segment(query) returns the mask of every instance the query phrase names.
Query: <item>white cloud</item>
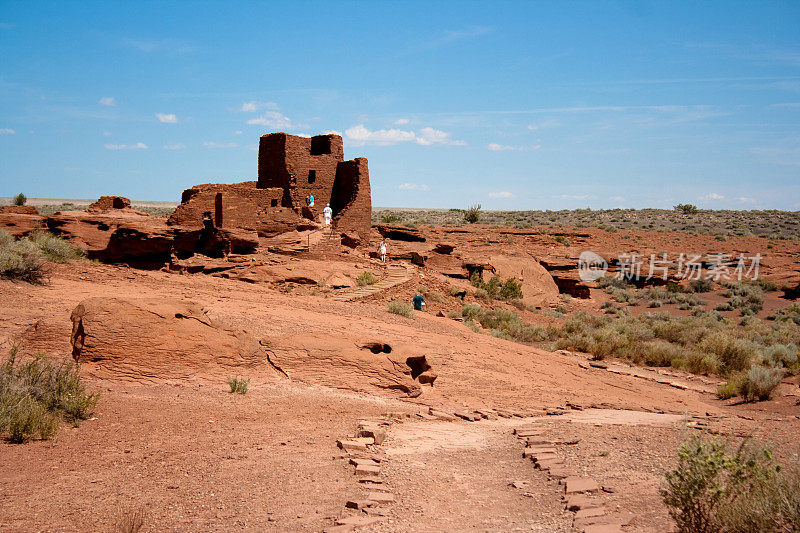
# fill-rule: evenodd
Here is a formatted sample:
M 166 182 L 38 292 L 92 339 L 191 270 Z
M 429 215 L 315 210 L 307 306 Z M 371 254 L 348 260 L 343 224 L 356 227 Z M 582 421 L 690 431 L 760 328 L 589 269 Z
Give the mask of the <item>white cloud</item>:
M 549 119 L 551 120 L 547 120 L 534 124 L 529 124 L 527 127 L 528 130 L 532 131 L 559 126 L 560 122 L 557 120 Z
M 754 198 L 746 197 L 740 197 L 735 199 L 742 203 L 756 203 L 756 201 Z
M 241 135 L 243 133 L 242 130 L 237 130 L 233 133 L 236 135 Z
M 407 118 L 400 118 L 394 122 L 394 125 L 405 125 L 410 123 L 410 120 Z
M 444 144 L 460 146 L 466 145 L 465 141 L 456 141 L 451 139 L 451 134 L 446 132 L 429 127 L 424 127 L 416 135 L 416 142 L 421 145 Z
M 203 142 L 203 146 L 210 148 L 234 148 L 238 146 L 238 144 L 234 142 L 223 143 L 219 143 L 210 141 Z
M 168 123 L 173 124 L 178 122 L 178 117 L 174 114 L 168 114 L 156 113 L 156 116 L 161 123 Z
M 490 192 L 487 196 L 494 198 L 513 198 L 514 194 L 508 191 L 498 191 L 496 192 Z
M 442 144 L 458 146 L 465 146 L 465 141 L 452 140 L 451 134 L 446 132 L 429 127 L 423 128 L 417 132 L 407 130 L 395 129 L 369 130 L 362 124 L 350 128 L 345 131 L 345 135 L 346 139 L 356 145 L 372 144 L 377 145 L 391 145 L 406 142 L 415 142 L 420 145 L 427 146 L 435 144 Z
M 404 183 L 400 185 L 399 184 L 398 189 L 402 190 L 413 191 L 426 191 L 430 190 L 429 186 L 422 184 Z
M 496 143 L 489 143 L 486 148 L 491 151 L 534 151 L 540 149 L 542 145 L 517 146 L 507 145 L 503 145 Z
M 185 149 L 186 145 L 182 143 L 166 143 L 168 144 L 164 144 L 163 149 L 166 150 L 176 150 Z
M 102 97 L 98 102 L 98 104 L 104 106 L 113 107 L 117 105 L 117 104 L 114 97 Z
M 715 193 L 714 194 L 713 192 L 701 197 L 700 196 L 700 200 L 720 200 L 725 199 L 725 196 Z
M 291 129 L 292 127 L 292 122 L 289 118 L 277 111 L 267 111 L 260 117 L 254 118 L 247 121 L 247 124 L 252 125 L 261 125 L 278 130 Z
M 323 132 L 323 134 L 334 134 L 340 136 L 342 136 L 343 135 L 341 131 L 334 130 L 331 130 Z
M 16 134 L 16 131 L 10 128 L 0 128 L 0 135 L 11 135 Z
M 625 198 L 620 196 L 613 196 L 608 199 L 615 202 L 625 202 Z
M 256 112 L 262 109 L 266 109 L 277 110 L 279 105 L 273 102 L 269 102 L 251 101 L 249 102 L 243 102 L 239 110 L 243 112 Z
M 141 142 L 136 142 L 138 143 L 132 145 L 120 144 L 104 144 L 105 149 L 112 150 L 128 150 L 143 149 L 147 149 L 148 147 L 147 145 Z
M 345 131 L 345 137 L 356 144 L 392 145 L 397 143 L 414 141 L 416 134 L 412 131 L 407 131 L 396 129 L 370 131 L 362 124 L 350 128 Z
M 112 136 L 112 132 L 108 131 L 104 131 L 103 134 L 103 136 L 107 137 Z

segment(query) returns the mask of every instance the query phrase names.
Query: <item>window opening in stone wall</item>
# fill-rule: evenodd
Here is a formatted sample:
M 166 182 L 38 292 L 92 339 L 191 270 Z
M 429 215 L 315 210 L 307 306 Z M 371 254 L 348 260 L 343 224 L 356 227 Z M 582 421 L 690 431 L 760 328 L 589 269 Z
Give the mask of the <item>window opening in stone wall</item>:
M 316 170 L 309 170 L 308 177 L 308 182 L 309 184 L 313 184 L 316 180 Z

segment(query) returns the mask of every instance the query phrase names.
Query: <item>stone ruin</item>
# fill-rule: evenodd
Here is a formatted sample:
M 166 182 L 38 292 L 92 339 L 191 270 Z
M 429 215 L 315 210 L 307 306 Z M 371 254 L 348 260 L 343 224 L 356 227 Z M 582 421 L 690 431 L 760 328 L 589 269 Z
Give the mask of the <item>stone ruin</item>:
M 260 137 L 258 160 L 258 180 L 231 184 L 208 184 L 198 185 L 184 191 L 179 205 L 168 221 L 168 225 L 202 226 L 206 217 L 211 217 L 214 227 L 256 231 L 262 238 L 297 229 L 312 229 L 322 222 L 322 210 L 329 202 L 333 212 L 332 230 L 343 235 L 356 233 L 362 242 L 368 242 L 371 223 L 371 200 L 367 159 L 361 158 L 345 161 L 343 157 L 343 144 L 341 136 L 333 134 L 304 137 L 280 133 L 271 133 Z M 309 207 L 306 200 L 310 194 L 315 198 L 315 206 Z

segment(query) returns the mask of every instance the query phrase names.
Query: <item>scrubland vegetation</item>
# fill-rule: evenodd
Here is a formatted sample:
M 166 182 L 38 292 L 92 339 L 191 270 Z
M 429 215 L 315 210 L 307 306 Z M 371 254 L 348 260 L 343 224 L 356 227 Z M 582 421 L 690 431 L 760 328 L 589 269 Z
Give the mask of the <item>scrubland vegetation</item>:
M 505 225 L 521 229 L 539 227 L 544 231 L 549 227 L 594 227 L 613 232 L 630 229 L 714 235 L 722 239 L 732 236 L 758 236 L 777 239 L 800 239 L 800 211 L 757 210 L 747 211 L 697 209 L 697 213 L 688 213 L 681 209 L 609 209 L 603 210 L 575 209 L 552 211 L 494 211 L 480 210 L 479 219 L 482 224 Z M 415 226 L 431 224 L 458 225 L 469 223 L 465 218 L 469 210 L 459 209 L 406 209 L 400 210 L 378 209 L 373 211 L 373 222 L 391 222 Z
M 20 280 L 35 283 L 40 283 L 46 274 L 46 261 L 63 263 L 80 258 L 83 254 L 67 242 L 44 231 L 38 231 L 20 239 L 16 239 L 4 230 L 0 229 L 0 278 Z
M 57 432 L 59 422 L 63 419 L 76 425 L 91 415 L 98 398 L 98 393 L 87 393 L 78 373 L 77 366 L 70 360 L 66 359 L 57 365 L 41 356 L 36 357 L 23 363 L 17 362 L 16 349 L 13 349 L 9 357 L 0 367 L 0 434 L 13 442 L 19 443 L 37 437 L 44 439 L 50 438 Z
M 732 533 L 794 531 L 800 530 L 800 464 L 795 456 L 787 466 L 777 462 L 770 447 L 757 443 L 751 438 L 745 439 L 739 446 L 733 447 L 731 443 L 695 435 L 680 446 L 678 467 L 665 475 L 665 486 L 660 493 L 680 532 L 703 533 L 727 532 Z

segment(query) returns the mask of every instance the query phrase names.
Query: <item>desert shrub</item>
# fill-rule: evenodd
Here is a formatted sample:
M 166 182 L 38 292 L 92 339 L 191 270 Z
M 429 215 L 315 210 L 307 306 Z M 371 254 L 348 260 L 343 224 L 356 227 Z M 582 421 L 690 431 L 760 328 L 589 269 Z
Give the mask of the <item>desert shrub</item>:
M 509 303 L 519 310 L 522 311 L 526 310 L 527 308 L 526 304 L 520 299 L 511 299 L 510 298 Z
M 229 386 L 230 393 L 238 393 L 243 395 L 247 393 L 248 388 L 249 384 L 249 379 L 240 378 L 238 376 L 229 378 L 227 382 Z
M 690 204 L 679 204 L 674 206 L 675 210 L 682 212 L 683 214 L 687 214 L 691 215 L 699 213 L 697 206 Z
M 464 212 L 463 217 L 464 221 L 470 223 L 476 223 L 480 220 L 480 216 L 481 204 L 473 204 L 468 207 Z
M 750 284 L 761 288 L 765 292 L 774 292 L 779 290 L 779 286 L 774 282 L 761 277 L 749 280 Z
M 35 231 L 27 239 L 37 246 L 47 260 L 58 263 L 65 263 L 79 258 L 83 255 L 81 251 L 72 246 L 69 242 L 57 237 L 46 231 Z
M 722 284 L 728 289 L 724 294 L 728 299 L 728 306 L 732 309 L 740 309 L 742 316 L 753 315 L 762 309 L 764 301 L 764 292 L 760 285 L 747 282 L 726 282 Z
M 98 393 L 87 393 L 78 373 L 78 369 L 74 362 L 65 359 L 61 364 L 55 365 L 40 355 L 22 364 L 17 363 L 16 349 L 12 349 L 8 359 L 0 367 L 0 435 L 6 434 L 8 439 L 14 442 L 23 442 L 38 435 L 42 440 L 51 437 L 57 430 L 59 419 L 63 418 L 76 425 L 91 415 L 98 398 Z
M 677 468 L 665 474 L 665 487 L 659 492 L 680 532 L 697 533 L 775 531 L 797 531 L 800 496 L 796 491 L 800 483 L 800 473 L 796 467 L 784 468 L 777 464 L 769 447 L 754 444 L 749 438 L 734 450 L 728 443 L 695 435 L 679 447 Z
M 554 241 L 555 241 L 568 247 L 571 245 L 571 241 L 565 236 L 561 235 L 557 235 L 553 237 Z
M 800 303 L 793 303 L 790 307 L 776 311 L 773 315 L 771 315 L 768 319 L 783 323 L 793 323 L 800 326 Z
M 475 304 L 467 304 L 462 307 L 462 316 L 468 321 L 478 322 L 482 328 L 492 331 L 493 336 L 524 343 L 543 341 L 551 338 L 551 333 L 544 328 L 526 323 L 515 313 L 504 309 L 485 309 Z
M 785 371 L 779 368 L 770 368 L 754 365 L 749 370 L 744 376 L 740 384 L 739 393 L 746 401 L 765 401 L 771 398 L 772 394 L 779 384 L 784 375 Z
M 689 284 L 690 289 L 694 292 L 699 293 L 711 292 L 714 288 L 714 283 L 712 280 L 708 279 L 701 278 L 701 279 L 692 280 Z
M 41 283 L 46 273 L 45 259 L 37 246 L 27 239 L 16 241 L 3 238 L 6 244 L 0 243 L 0 278 L 25 281 L 31 283 Z
M 719 399 L 726 400 L 738 396 L 740 392 L 743 380 L 743 374 L 740 374 L 730 377 L 728 381 L 718 386 L 717 389 L 716 394 Z
M 374 274 L 370 271 L 364 271 L 358 276 L 357 281 L 358 285 L 361 286 L 371 285 L 376 283 L 377 279 Z
M 407 317 L 413 317 L 413 308 L 411 303 L 397 300 L 394 300 L 387 303 L 387 310 L 391 313 Z
M 402 219 L 397 215 L 392 213 L 388 214 L 381 217 L 381 221 L 385 223 L 393 223 L 398 222 Z
M 24 206 L 27 201 L 27 197 L 22 193 L 17 194 L 13 199 L 13 205 L 18 206 Z
M 510 277 L 504 282 L 500 288 L 499 293 L 500 298 L 506 300 L 512 300 L 521 299 L 523 296 L 521 285 L 516 281 L 514 277 Z
M 793 371 L 797 369 L 798 365 L 798 347 L 794 344 L 776 344 L 766 347 L 763 352 L 763 361 L 765 365 L 775 368 L 785 368 Z
M 623 289 L 612 287 L 608 290 L 614 300 L 620 303 L 630 303 L 635 305 L 638 299 L 634 291 L 627 289 Z
M 680 284 L 670 281 L 668 281 L 666 285 L 666 290 L 671 293 L 683 293 L 687 292 L 687 288 Z
M 719 360 L 721 369 L 724 373 L 728 373 L 743 370 L 747 368 L 755 361 L 757 354 L 757 346 L 753 342 L 734 337 L 731 333 L 718 331 L 710 334 L 703 339 L 699 344 L 698 349 L 704 353 L 713 355 Z
M 481 333 L 481 329 L 473 320 L 469 320 L 469 319 L 464 321 L 464 325 L 466 326 L 474 332 L 477 333 Z

